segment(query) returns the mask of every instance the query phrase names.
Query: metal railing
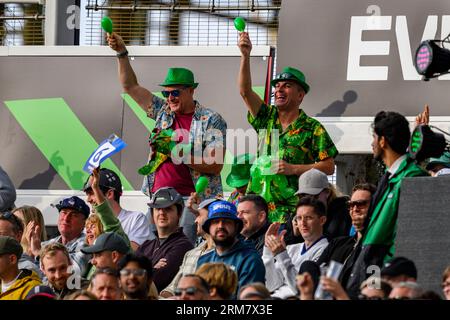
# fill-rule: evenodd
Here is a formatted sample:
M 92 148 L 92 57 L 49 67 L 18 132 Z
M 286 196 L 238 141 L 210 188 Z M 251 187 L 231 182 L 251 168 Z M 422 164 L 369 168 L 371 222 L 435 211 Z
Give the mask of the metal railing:
M 235 45 L 238 33 L 234 28 L 233 21 L 237 16 L 243 17 L 247 22 L 247 30 L 252 33 L 252 38 L 255 45 L 276 45 L 278 26 L 278 15 L 281 5 L 281 0 L 214 0 L 182 0 L 160 1 L 112 0 L 96 1 L 90 0 L 85 8 L 87 12 L 85 39 L 83 44 L 90 45 L 98 45 L 105 44 L 104 35 L 100 27 L 101 17 L 108 16 L 113 20 L 116 32 L 122 36 L 127 44 L 140 45 L 213 45 Z

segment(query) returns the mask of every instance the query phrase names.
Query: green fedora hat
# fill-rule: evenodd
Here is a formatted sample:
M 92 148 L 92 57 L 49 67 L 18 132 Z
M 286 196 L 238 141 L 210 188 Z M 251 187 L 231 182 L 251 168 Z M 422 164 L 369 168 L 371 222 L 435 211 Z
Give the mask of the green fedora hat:
M 182 85 L 195 88 L 199 85 L 198 84 L 194 82 L 194 76 L 191 70 L 184 68 L 169 68 L 168 71 L 167 75 L 164 81 L 165 82 L 159 85 L 165 87 L 176 85 Z
M 305 91 L 305 93 L 309 93 L 310 87 L 306 82 L 305 76 L 304 73 L 299 70 L 292 67 L 285 67 L 280 73 L 276 75 L 275 79 L 272 80 L 271 83 L 272 86 L 275 86 L 277 82 L 289 80 L 297 82 Z
M 232 165 L 231 170 L 226 179 L 226 183 L 231 187 L 235 188 L 239 188 L 244 186 L 249 183 L 250 177 L 250 169 L 252 165 L 252 162 L 254 158 L 251 154 L 243 154 L 235 157 Z

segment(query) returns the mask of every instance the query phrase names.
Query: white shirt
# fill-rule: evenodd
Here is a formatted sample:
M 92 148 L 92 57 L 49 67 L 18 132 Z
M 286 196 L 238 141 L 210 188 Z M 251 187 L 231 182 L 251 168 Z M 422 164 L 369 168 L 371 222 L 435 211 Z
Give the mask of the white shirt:
M 2 294 L 9 290 L 10 287 L 12 287 L 19 277 L 21 275 L 22 271 L 20 271 L 16 277 L 15 279 L 8 283 L 4 283 L 2 280 L 1 285 L 1 292 Z
M 444 168 L 442 169 L 437 172 L 436 172 L 435 176 L 448 175 L 450 175 L 450 168 Z
M 119 214 L 118 217 L 124 231 L 127 235 L 130 241 L 132 241 L 140 245 L 145 241 L 150 239 L 150 226 L 149 221 L 147 217 L 144 213 L 136 211 L 129 211 L 122 209 Z
M 328 245 L 328 241 L 326 238 L 322 238 L 321 240 L 315 243 L 302 254 L 305 244 L 303 243 L 288 245 L 285 250 L 274 257 L 271 251 L 265 246 L 264 246 L 262 258 L 266 269 L 266 286 L 270 292 L 273 292 L 271 296 L 283 299 L 296 295 L 297 290 L 296 285 L 296 276 L 300 267 L 303 262 L 308 260 L 317 261 L 323 251 Z
M 407 157 L 407 155 L 405 154 L 398 158 L 388 169 L 388 170 L 390 174 L 389 179 L 393 177 L 394 175 L 398 170 L 401 164 Z

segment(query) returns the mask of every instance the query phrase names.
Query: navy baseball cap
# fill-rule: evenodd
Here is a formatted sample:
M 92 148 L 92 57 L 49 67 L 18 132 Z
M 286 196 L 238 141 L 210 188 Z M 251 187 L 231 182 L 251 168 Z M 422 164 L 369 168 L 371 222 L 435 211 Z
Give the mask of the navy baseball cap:
M 66 198 L 62 200 L 57 204 L 55 206 L 58 210 L 59 213 L 62 209 L 70 208 L 75 210 L 83 214 L 86 218 L 89 216 L 90 212 L 89 206 L 80 198 L 76 196 L 71 196 L 73 197 Z
M 237 217 L 237 210 L 235 205 L 227 201 L 221 200 L 220 201 L 216 201 L 211 204 L 208 209 L 208 218 L 203 224 L 202 228 L 205 232 L 209 234 L 209 228 L 212 220 L 223 218 L 221 219 L 228 219 L 238 222 L 238 232 L 239 234 L 243 227 L 243 221 Z

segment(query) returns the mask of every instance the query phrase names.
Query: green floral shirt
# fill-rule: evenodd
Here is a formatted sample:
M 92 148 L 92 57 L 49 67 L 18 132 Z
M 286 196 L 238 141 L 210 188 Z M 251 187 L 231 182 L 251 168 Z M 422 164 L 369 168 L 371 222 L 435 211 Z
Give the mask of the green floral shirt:
M 278 111 L 276 107 L 263 104 L 256 117 L 248 113 L 248 121 L 258 133 L 259 148 L 260 154 L 274 155 L 290 164 L 312 164 L 321 161 L 330 157 L 336 157 L 338 152 L 332 140 L 326 130 L 320 122 L 306 115 L 304 111 L 300 110 L 299 117 L 283 131 L 278 115 Z M 284 213 L 294 214 L 297 201 L 297 196 L 293 196 L 288 199 L 283 199 L 282 194 L 282 190 L 278 190 L 272 186 L 271 190 L 273 196 L 276 200 L 268 205 L 270 210 L 269 216 L 272 221 L 277 221 L 284 222 Z M 298 190 L 298 175 L 291 175 L 287 177 L 289 187 Z M 279 134 L 278 150 L 272 150 L 271 142 L 275 130 L 278 130 Z

